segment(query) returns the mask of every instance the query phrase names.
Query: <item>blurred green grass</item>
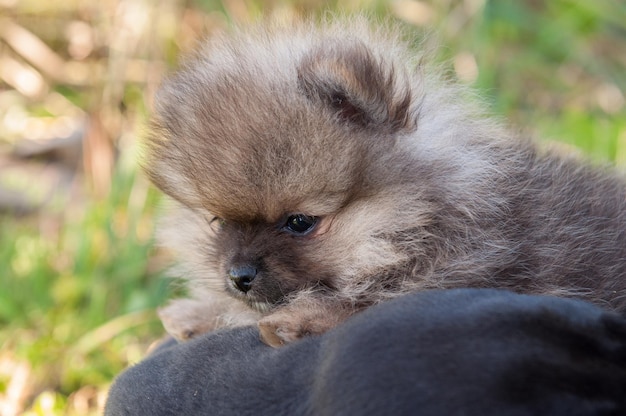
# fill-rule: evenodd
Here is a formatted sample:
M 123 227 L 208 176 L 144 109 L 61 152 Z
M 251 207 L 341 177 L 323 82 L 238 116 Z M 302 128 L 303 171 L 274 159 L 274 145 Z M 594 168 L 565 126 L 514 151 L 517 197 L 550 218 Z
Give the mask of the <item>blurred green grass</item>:
M 141 358 L 150 342 L 163 334 L 153 310 L 167 300 L 172 290 L 163 270 L 165 257 L 154 248 L 153 232 L 160 197 L 136 169 L 136 142 L 123 137 L 141 136 L 149 106 L 149 92 L 135 82 L 123 83 L 119 106 L 136 109 L 135 113 L 119 113 L 133 127 L 115 139 L 115 150 L 121 154 L 113 168 L 108 192 L 103 195 L 91 189 L 87 181 L 74 184 L 88 197 L 78 200 L 62 195 L 33 215 L 0 215 L 0 321 L 0 392 L 6 399 L 17 386 L 22 389 L 27 414 L 96 414 L 101 408 L 107 386 L 122 369 Z M 436 54 L 453 76 L 476 86 L 493 112 L 526 134 L 567 144 L 600 162 L 626 166 L 626 4 L 609 0 L 582 2 L 573 0 L 529 1 L 350 1 L 235 1 L 199 0 L 194 3 L 168 2 L 167 12 L 175 11 L 160 47 L 165 64 L 172 65 L 181 50 L 188 50 L 198 37 L 227 22 L 251 20 L 265 13 L 287 14 L 366 11 L 381 16 L 392 15 L 420 33 L 427 33 L 438 45 Z M 58 82 L 53 90 L 88 111 L 100 110 L 93 90 Z M 30 0 L 0 9 L 36 31 L 39 13 L 52 13 L 50 8 L 41 12 L 42 3 Z M 31 115 L 49 115 L 40 102 L 30 102 L 27 108 Z M 72 16 L 98 26 L 98 17 Z M 104 47 L 92 53 L 106 60 L 109 52 Z M 70 1 L 59 15 L 80 7 Z M 22 370 L 28 380 L 21 385 L 15 380 Z M 36 184 L 17 183 L 29 193 Z M 133 0 L 119 0 L 119 5 L 133 5 Z M 0 83 L 3 92 L 12 88 Z M 49 42 L 56 49 L 59 40 Z M 11 183 L 7 175 L 0 182 Z
M 153 218 L 158 197 L 155 190 L 136 180 L 136 173 L 117 171 L 111 193 L 103 200 L 89 201 L 78 211 L 69 209 L 58 214 L 59 228 L 53 234 L 42 232 L 41 224 L 35 224 L 30 220 L 16 222 L 8 217 L 0 219 L 0 264 L 5 265 L 0 280 L 0 338 L 3 352 L 10 351 L 17 360 L 26 360 L 33 373 L 31 381 L 33 392 L 44 390 L 49 398 L 52 391 L 61 403 L 83 386 L 105 386 L 130 362 L 137 361 L 161 330 L 154 313 L 155 307 L 164 303 L 168 293 L 167 282 L 150 263 L 153 256 Z

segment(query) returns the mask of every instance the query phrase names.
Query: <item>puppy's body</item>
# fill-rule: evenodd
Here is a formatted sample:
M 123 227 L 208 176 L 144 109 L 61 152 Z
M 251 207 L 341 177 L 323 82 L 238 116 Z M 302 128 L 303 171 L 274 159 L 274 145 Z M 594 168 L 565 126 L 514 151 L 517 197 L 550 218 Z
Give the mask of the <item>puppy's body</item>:
M 260 318 L 261 334 L 273 346 L 332 327 L 356 311 L 402 293 L 430 288 L 473 287 L 508 288 L 519 292 L 579 296 L 621 311 L 626 310 L 626 184 L 617 174 L 551 154 L 540 154 L 533 144 L 510 135 L 472 107 L 461 87 L 444 83 L 425 66 L 414 61 L 394 29 L 371 30 L 363 20 L 327 24 L 320 28 L 306 24 L 291 28 L 259 27 L 214 40 L 163 86 L 157 98 L 153 134 L 148 142 L 147 172 L 157 185 L 182 205 L 165 239 L 180 252 L 198 305 L 206 304 L 214 315 L 214 302 L 202 299 L 207 290 L 241 300 L 259 314 L 246 316 L 243 323 Z M 176 312 L 165 310 L 172 332 L 180 334 Z M 202 306 L 193 312 L 202 316 Z

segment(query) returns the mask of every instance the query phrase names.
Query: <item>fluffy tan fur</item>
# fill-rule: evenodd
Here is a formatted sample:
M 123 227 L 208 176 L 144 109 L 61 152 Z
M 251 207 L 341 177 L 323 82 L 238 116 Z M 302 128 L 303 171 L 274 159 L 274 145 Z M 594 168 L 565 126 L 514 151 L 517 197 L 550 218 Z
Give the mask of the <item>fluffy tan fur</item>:
M 179 252 L 183 277 L 189 281 L 193 300 L 176 301 L 162 312 L 170 332 L 182 338 L 217 327 L 258 322 L 264 341 L 276 346 L 307 334 L 324 332 L 359 310 L 402 293 L 433 288 L 468 287 L 500 287 L 520 292 L 580 296 L 618 310 L 625 310 L 626 236 L 626 185 L 615 173 L 558 156 L 539 153 L 531 142 L 513 136 L 483 114 L 462 87 L 442 81 L 435 70 L 417 58 L 399 31 L 391 25 L 373 27 L 366 19 L 356 18 L 318 24 L 259 25 L 212 39 L 174 75 L 165 81 L 157 96 L 152 131 L 148 141 L 145 169 L 156 185 L 180 204 L 160 239 Z M 318 221 L 307 233 L 291 233 L 285 222 L 299 213 Z M 242 291 L 233 282 L 233 275 L 242 270 L 254 270 L 250 287 Z

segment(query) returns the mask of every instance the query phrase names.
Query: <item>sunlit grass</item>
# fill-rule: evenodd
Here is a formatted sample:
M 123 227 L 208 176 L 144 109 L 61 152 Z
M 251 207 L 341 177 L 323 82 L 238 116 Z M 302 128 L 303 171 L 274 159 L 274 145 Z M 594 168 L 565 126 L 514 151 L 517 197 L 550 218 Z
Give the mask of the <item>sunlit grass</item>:
M 46 220 L 55 224 L 41 224 L 32 219 L 24 223 L 6 217 L 0 219 L 0 264 L 5 265 L 0 281 L 0 337 L 2 348 L 1 359 L 28 363 L 28 383 L 34 395 L 40 387 L 49 390 L 33 408 L 44 408 L 52 400 L 59 406 L 74 392 L 85 386 L 105 386 L 127 365 L 139 359 L 150 341 L 159 335 L 160 327 L 155 315 L 155 307 L 163 303 L 167 295 L 167 281 L 159 277 L 159 265 L 153 265 L 153 218 L 158 197 L 155 191 L 133 172 L 119 172 L 115 176 L 112 192 L 103 200 L 87 202 L 80 210 L 69 207 Z M 10 374 L 0 373 L 0 383 L 8 383 Z

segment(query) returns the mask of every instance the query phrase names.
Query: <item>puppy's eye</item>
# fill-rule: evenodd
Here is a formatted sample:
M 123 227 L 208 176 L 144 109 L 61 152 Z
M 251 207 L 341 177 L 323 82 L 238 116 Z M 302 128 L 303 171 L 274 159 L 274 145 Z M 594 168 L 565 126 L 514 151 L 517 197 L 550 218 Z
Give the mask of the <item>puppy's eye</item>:
M 318 221 L 318 217 L 301 214 L 295 214 L 288 217 L 283 229 L 294 234 L 301 235 L 305 235 L 313 230 Z
M 221 229 L 224 226 L 225 222 L 224 220 L 218 217 L 213 217 L 209 222 L 210 226 L 217 230 Z

